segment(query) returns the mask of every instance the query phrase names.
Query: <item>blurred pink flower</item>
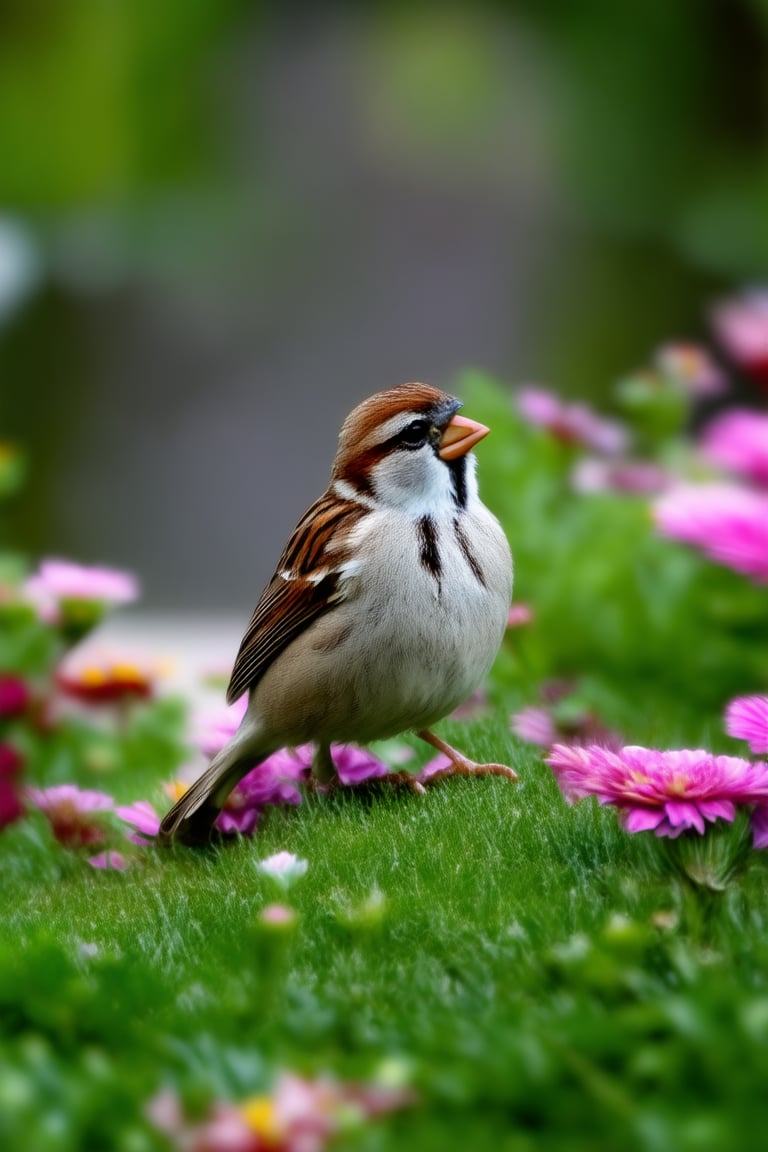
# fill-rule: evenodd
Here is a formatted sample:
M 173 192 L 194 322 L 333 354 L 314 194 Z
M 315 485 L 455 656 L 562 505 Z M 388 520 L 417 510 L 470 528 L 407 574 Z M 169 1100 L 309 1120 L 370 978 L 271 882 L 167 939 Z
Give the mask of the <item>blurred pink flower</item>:
M 286 889 L 307 872 L 308 862 L 287 851 L 281 851 L 257 862 L 256 867 L 259 872 L 275 880 Z
M 612 804 L 620 809 L 625 826 L 629 832 L 651 830 L 658 836 L 675 838 L 689 829 L 703 835 L 707 823 L 721 819 L 732 823 L 736 814 L 736 805 L 755 805 L 768 803 L 768 764 L 713 754 L 703 750 L 658 751 L 637 746 L 626 746 L 615 752 L 597 745 L 582 747 L 556 744 L 546 758 L 566 799 L 573 803 L 589 795 L 597 796 L 601 804 Z
M 24 796 L 27 801 L 45 815 L 57 840 L 68 847 L 76 848 L 102 842 L 106 839 L 108 830 L 101 820 L 101 814 L 114 810 L 114 802 L 112 797 L 102 792 L 79 789 L 76 785 L 66 784 L 42 789 L 30 787 L 25 789 Z
M 16 748 L 4 741 L 0 741 L 0 830 L 14 822 L 22 815 L 24 811 L 19 792 L 17 777 L 23 765 L 23 758 Z
M 753 813 L 752 820 L 753 846 L 756 850 L 761 850 L 768 847 L 768 804 L 761 804 L 756 807 Z
M 712 325 L 721 345 L 735 364 L 745 373 L 764 385 L 768 384 L 768 289 L 752 289 L 719 303 L 712 311 Z
M 283 904 L 270 903 L 262 908 L 259 914 L 258 919 L 260 923 L 270 928 L 282 929 L 283 928 L 291 927 L 297 922 L 297 914 L 293 908 Z
M 727 706 L 725 713 L 725 730 L 730 736 L 747 741 L 752 752 L 756 754 L 768 754 L 768 697 L 755 695 L 733 699 Z
M 187 1121 L 178 1097 L 168 1089 L 160 1093 L 148 1105 L 148 1114 L 152 1124 L 170 1138 L 173 1148 L 192 1152 L 321 1152 L 341 1130 L 348 1132 L 374 1118 L 413 1104 L 417 1098 L 410 1088 L 376 1084 L 346 1083 L 325 1076 L 314 1079 L 300 1077 L 290 1072 L 283 1072 L 277 1077 L 271 1094 L 250 1097 L 238 1105 L 219 1101 L 214 1102 L 208 1116 L 197 1122 Z
M 138 581 L 132 574 L 114 569 L 101 567 L 86 567 L 63 559 L 47 559 L 42 562 L 37 572 L 27 579 L 24 585 L 25 592 L 36 602 L 45 601 L 97 601 L 103 604 L 120 604 L 134 601 L 139 595 Z
M 24 680 L 14 675 L 0 675 L 0 719 L 9 719 L 14 718 L 24 713 L 30 701 L 30 692 Z
M 519 391 L 517 400 L 518 412 L 530 423 L 546 429 L 552 436 L 566 443 L 580 444 L 600 452 L 614 454 L 624 451 L 628 442 L 628 433 L 620 422 L 601 417 L 586 405 L 575 403 L 566 403 L 554 394 L 542 389 L 527 387 Z
M 216 712 L 198 717 L 195 722 L 195 728 L 196 732 L 195 741 L 203 754 L 212 759 L 229 741 L 238 729 L 247 709 L 248 699 L 247 693 L 230 706 L 219 708 Z
M 663 375 L 692 395 L 702 397 L 718 395 L 724 391 L 726 383 L 724 375 L 708 351 L 702 346 L 686 342 L 676 342 L 663 345 L 658 349 L 655 359 L 656 368 Z
M 612 492 L 645 496 L 658 494 L 668 488 L 672 481 L 672 476 L 659 466 L 649 461 L 644 461 L 621 459 L 605 459 L 594 457 L 583 457 L 576 462 L 571 473 L 570 482 L 574 490 L 581 493 Z
M 517 602 L 512 604 L 509 610 L 507 620 L 507 629 L 514 629 L 525 626 L 533 622 L 534 614 L 532 607 L 528 604 L 524 602 Z
M 452 767 L 452 763 L 450 759 L 447 755 L 441 753 L 426 763 L 416 775 L 416 779 L 421 783 L 424 783 L 437 774 L 446 769 Z
M 567 694 L 559 697 L 555 696 L 549 706 L 527 706 L 510 717 L 510 728 L 520 739 L 548 748 L 559 740 L 582 745 L 597 743 L 604 747 L 617 749 L 623 742 L 619 734 L 605 726 L 593 712 L 567 700 Z
M 311 763 L 311 746 L 303 746 L 296 750 L 281 749 L 256 766 L 241 779 L 227 798 L 224 808 L 216 823 L 216 828 L 225 833 L 250 834 L 254 829 L 265 806 L 286 804 L 299 805 L 302 798 L 298 784 L 309 776 L 309 767 Z
M 510 721 L 512 731 L 523 740 L 542 746 L 549 747 L 554 743 L 557 737 L 557 729 L 553 718 L 545 707 L 528 706 L 511 716 Z
M 717 416 L 705 429 L 701 438 L 701 450 L 707 460 L 724 469 L 744 476 L 760 485 L 768 485 L 768 414 L 744 409 L 730 409 Z
M 134 843 L 148 844 L 159 832 L 160 818 L 151 804 L 147 801 L 138 800 L 130 805 L 115 807 L 116 814 L 124 821 L 136 829 L 136 832 L 129 837 Z
M 389 769 L 387 765 L 371 753 L 354 745 L 338 744 L 331 747 L 331 756 L 342 784 L 352 786 L 362 783 L 368 780 L 385 776 L 389 774 Z
M 93 868 L 101 870 L 111 870 L 122 871 L 129 865 L 124 856 L 120 853 L 115 851 L 108 850 L 89 859 L 88 862 Z
M 697 547 L 713 560 L 750 577 L 757 582 L 768 582 L 768 494 L 733 485 L 719 484 L 679 485 L 657 500 L 652 511 L 660 534 Z
M 298 785 L 309 779 L 314 749 L 310 743 L 294 749 L 283 749 L 273 754 L 249 772 L 236 787 L 235 791 L 238 795 L 233 805 L 237 810 L 255 805 L 262 806 L 285 803 L 298 804 L 302 801 Z M 385 763 L 368 751 L 353 745 L 334 744 L 331 749 L 331 755 L 342 784 L 352 786 L 373 778 L 388 775 L 389 769 Z M 216 730 L 210 727 L 207 748 L 220 750 L 238 727 L 239 721 L 233 716 L 229 725 L 222 720 Z
M 285 804 L 298 805 L 302 799 L 300 785 L 310 779 L 314 746 L 307 744 L 294 749 L 281 749 L 250 770 L 236 785 L 227 798 L 214 826 L 223 835 L 253 835 L 265 807 Z M 388 775 L 390 770 L 386 764 L 369 752 L 352 745 L 332 745 L 331 752 L 341 783 L 348 786 L 354 786 L 370 779 Z M 137 843 L 150 843 L 159 830 L 160 818 L 148 801 L 138 801 L 131 805 L 116 808 L 117 815 L 137 830 L 130 838 Z M 164 787 L 172 801 L 177 801 L 189 786 L 178 779 Z

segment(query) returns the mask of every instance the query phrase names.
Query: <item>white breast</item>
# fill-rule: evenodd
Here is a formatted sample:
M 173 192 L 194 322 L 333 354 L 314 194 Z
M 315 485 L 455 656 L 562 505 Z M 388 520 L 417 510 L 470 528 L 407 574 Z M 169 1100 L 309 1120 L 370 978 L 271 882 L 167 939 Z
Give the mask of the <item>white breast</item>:
M 362 634 L 358 633 L 356 651 L 348 654 L 354 673 L 354 695 L 359 701 L 375 699 L 370 725 L 378 730 L 367 738 L 430 725 L 454 709 L 476 689 L 488 672 L 504 635 L 512 587 L 512 563 L 507 541 L 496 519 L 477 500 L 471 513 L 450 513 L 434 520 L 434 549 L 438 562 L 432 571 L 422 556 L 425 545 L 419 521 L 384 512 L 366 519 L 360 530 L 359 553 L 363 560 L 348 610 L 364 620 Z M 465 541 L 463 548 L 456 532 L 456 519 Z M 480 579 L 467 555 L 468 548 L 481 575 Z

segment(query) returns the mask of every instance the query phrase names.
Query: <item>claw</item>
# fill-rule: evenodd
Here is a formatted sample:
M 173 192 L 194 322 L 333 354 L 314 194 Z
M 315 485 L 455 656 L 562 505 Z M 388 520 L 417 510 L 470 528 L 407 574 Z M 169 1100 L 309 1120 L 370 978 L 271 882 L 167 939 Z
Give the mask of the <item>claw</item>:
M 474 776 L 491 775 L 503 776 L 513 782 L 518 780 L 517 774 L 508 766 L 496 763 L 478 763 L 471 760 L 443 741 L 428 730 L 421 730 L 417 735 L 446 756 L 450 761 L 450 765 L 433 773 L 426 781 L 428 786 L 454 775 Z

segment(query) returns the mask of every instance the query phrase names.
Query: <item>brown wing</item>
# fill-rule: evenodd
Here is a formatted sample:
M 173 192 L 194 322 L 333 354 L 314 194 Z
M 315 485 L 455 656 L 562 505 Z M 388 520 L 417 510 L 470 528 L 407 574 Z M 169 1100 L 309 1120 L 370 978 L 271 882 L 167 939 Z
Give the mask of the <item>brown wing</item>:
M 332 493 L 326 493 L 306 513 L 295 529 L 280 559 L 276 572 L 260 597 L 238 652 L 227 693 L 227 702 L 232 703 L 257 682 L 274 659 L 318 616 L 336 605 L 345 596 L 343 566 L 350 556 L 339 540 L 369 511 L 357 502 L 341 500 Z

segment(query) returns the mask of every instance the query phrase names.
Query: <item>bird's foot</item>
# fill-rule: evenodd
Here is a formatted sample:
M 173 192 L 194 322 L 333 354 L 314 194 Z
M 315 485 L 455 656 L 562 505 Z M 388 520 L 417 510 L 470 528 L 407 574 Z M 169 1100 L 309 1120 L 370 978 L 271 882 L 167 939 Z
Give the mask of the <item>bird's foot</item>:
M 441 768 L 431 773 L 423 782 L 428 786 L 438 783 L 451 776 L 459 775 L 466 776 L 478 776 L 491 775 L 502 776 L 513 782 L 518 780 L 517 774 L 510 767 L 497 763 L 478 763 L 470 759 L 427 730 L 423 730 L 417 733 L 420 738 L 424 740 L 448 758 L 449 763 L 445 768 Z
M 356 791 L 362 789 L 374 792 L 390 788 L 407 790 L 422 796 L 426 791 L 416 774 L 405 770 L 389 772 L 385 775 L 370 778 L 354 786 Z
M 310 796 L 326 796 L 335 793 L 341 786 L 341 782 L 337 776 L 328 780 L 320 780 L 311 773 L 307 778 L 301 781 L 301 787 L 305 795 Z

